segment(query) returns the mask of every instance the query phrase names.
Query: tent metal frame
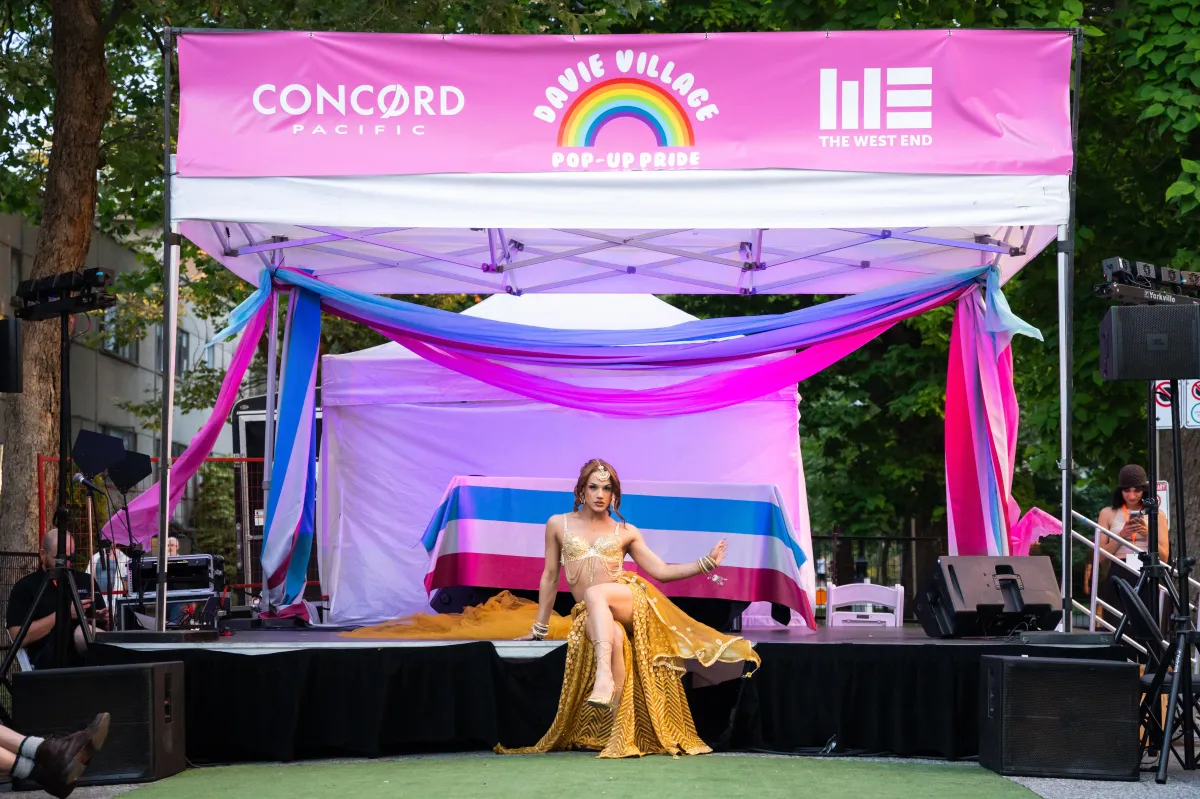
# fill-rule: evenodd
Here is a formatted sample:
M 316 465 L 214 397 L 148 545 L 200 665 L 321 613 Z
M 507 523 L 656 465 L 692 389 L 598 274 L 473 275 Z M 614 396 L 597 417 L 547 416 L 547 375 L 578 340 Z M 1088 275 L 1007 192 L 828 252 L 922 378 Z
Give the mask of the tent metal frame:
M 212 225 L 227 255 L 256 254 L 267 268 L 285 264 L 287 252 L 301 247 L 362 262 L 336 271 L 340 274 L 396 267 L 452 279 L 495 292 L 515 294 L 562 289 L 637 271 L 718 293 L 750 295 L 771 292 L 824 276 L 822 272 L 764 284 L 755 275 L 769 275 L 772 267 L 800 261 L 922 274 L 922 270 L 901 266 L 905 260 L 954 248 L 978 251 L 982 260 L 1023 252 L 1028 239 L 1018 245 L 965 231 L 970 238 L 956 239 L 922 233 L 922 229 L 840 229 L 849 237 L 842 242 L 798 252 L 771 246 L 765 229 L 748 230 L 746 240 L 733 246 L 707 247 L 692 251 L 653 241 L 684 230 L 655 230 L 622 237 L 600 231 L 573 229 L 557 231 L 579 238 L 579 246 L 560 252 L 531 247 L 508 237 L 502 228 L 482 228 L 479 245 L 444 253 L 379 237 L 404 232 L 407 228 L 346 229 L 313 225 L 303 227 L 316 235 L 302 239 L 254 241 L 246 225 L 237 225 L 244 241 L 235 246 L 219 224 Z M 171 446 L 173 428 L 180 235 L 171 210 L 172 168 L 172 62 L 178 33 L 229 34 L 234 30 L 166 27 L 163 38 L 164 185 L 163 268 L 164 291 L 163 310 L 164 350 L 160 459 L 158 555 L 160 564 L 155 615 L 159 631 L 165 630 L 167 565 L 166 546 L 170 522 Z M 1076 169 L 1069 175 L 1069 212 L 1067 225 L 1059 225 L 1057 259 L 1059 354 L 1061 503 L 1063 630 L 1071 631 L 1071 534 L 1074 475 L 1072 439 L 1073 388 L 1073 320 L 1076 193 Z M 278 317 L 278 303 L 271 318 L 268 364 L 266 450 L 264 462 L 264 490 L 269 492 L 274 428 Z M 594 273 L 563 280 L 519 287 L 514 279 L 520 268 L 559 261 L 596 268 Z M 930 245 L 929 249 L 876 260 L 857 260 L 834 255 L 886 237 Z M 1077 162 L 1083 40 L 1082 29 L 1073 27 L 1072 125 L 1072 150 Z M 728 268 L 731 280 L 726 284 L 680 276 L 664 270 L 683 261 L 699 260 Z M 593 256 L 620 247 L 660 254 L 668 258 L 636 266 L 613 263 Z M 378 255 L 343 249 L 346 243 L 368 244 L 381 251 Z
M 355 230 L 315 225 L 296 226 L 320 235 L 299 239 L 255 241 L 244 224 L 238 227 L 245 242 L 237 245 L 219 222 L 208 223 L 222 245 L 224 256 L 235 257 L 257 254 L 265 263 L 268 252 L 276 255 L 285 266 L 288 254 L 298 250 L 334 255 L 361 263 L 327 270 L 321 274 L 334 276 L 388 269 L 408 270 L 476 286 L 489 292 L 519 294 L 557 290 L 629 274 L 654 272 L 655 278 L 703 288 L 711 292 L 747 295 L 769 293 L 835 273 L 819 272 L 763 283 L 755 278 L 756 274 L 768 275 L 776 267 L 803 262 L 929 275 L 933 271 L 896 265 L 904 261 L 955 249 L 979 252 L 981 257 L 1026 254 L 1027 237 L 1015 245 L 962 228 L 962 238 L 929 235 L 920 228 L 880 229 L 830 229 L 846 235 L 845 239 L 800 251 L 772 245 L 768 230 L 749 229 L 742 238 L 722 246 L 690 249 L 659 243 L 654 240 L 693 231 L 689 229 L 651 230 L 625 236 L 589 229 L 552 229 L 556 233 L 577 239 L 569 249 L 557 251 L 539 248 L 507 236 L 502 228 L 477 229 L 478 244 L 447 252 L 437 252 L 415 244 L 382 237 L 406 232 L 412 228 L 378 228 Z M 557 263 L 588 266 L 595 271 L 568 279 L 516 286 L 514 276 L 520 269 Z M 888 239 L 927 244 L 928 248 L 881 258 L 841 257 L 835 254 Z M 701 280 L 667 271 L 672 266 L 696 260 L 728 268 L 728 283 Z M 614 262 L 596 254 L 617 250 L 659 254 L 670 257 L 636 265 Z M 360 250 L 351 250 L 337 244 L 370 245 Z

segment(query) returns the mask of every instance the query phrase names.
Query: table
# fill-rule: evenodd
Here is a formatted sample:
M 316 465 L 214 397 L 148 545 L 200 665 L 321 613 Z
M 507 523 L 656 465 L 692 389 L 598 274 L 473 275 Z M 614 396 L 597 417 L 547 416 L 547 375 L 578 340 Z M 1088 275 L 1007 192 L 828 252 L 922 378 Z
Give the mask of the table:
M 724 537 L 728 542 L 728 555 L 718 572 L 726 581 L 720 585 L 700 576 L 657 586 L 668 596 L 776 602 L 811 617 L 811 608 L 800 586 L 800 567 L 807 560 L 784 508 L 779 490 L 774 485 L 640 481 L 622 481 L 622 515 L 641 530 L 649 546 L 668 563 L 693 562 Z M 574 481 L 569 479 L 459 476 L 452 479 L 421 540 L 430 557 L 425 582 L 427 590 L 456 586 L 474 586 L 536 591 L 544 565 L 545 523 L 552 515 L 572 510 Z M 639 571 L 633 561 L 626 559 L 627 570 Z M 565 574 L 560 576 L 560 590 L 567 590 Z

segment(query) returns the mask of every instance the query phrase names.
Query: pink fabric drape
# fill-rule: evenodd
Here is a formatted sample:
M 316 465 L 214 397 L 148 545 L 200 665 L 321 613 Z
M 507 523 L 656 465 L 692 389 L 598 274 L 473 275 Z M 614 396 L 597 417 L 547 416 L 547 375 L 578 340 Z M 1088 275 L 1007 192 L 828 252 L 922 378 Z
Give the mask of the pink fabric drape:
M 1010 539 L 1011 554 L 1017 556 L 1027 556 L 1033 542 L 1044 536 L 1051 535 L 1061 535 L 1062 529 L 1062 523 L 1060 519 L 1037 507 L 1032 507 L 1010 531 Z
M 950 347 L 945 420 L 946 476 L 950 553 L 961 555 L 1011 555 L 1010 531 L 1020 516 L 1020 509 L 1012 496 L 1019 411 L 1014 387 L 1011 345 L 1012 329 L 1006 327 L 1001 313 L 990 307 L 981 290 L 975 289 L 960 299 L 956 307 Z
M 664 387 L 636 391 L 577 386 L 537 376 L 471 356 L 447 353 L 411 339 L 382 330 L 378 331 L 433 362 L 491 385 L 527 397 L 565 407 L 601 412 L 609 416 L 628 417 L 655 417 L 710 411 L 755 399 L 804 380 L 839 360 L 875 338 L 888 328 L 890 324 L 867 329 L 835 340 L 815 345 L 788 357 L 760 365 L 712 375 Z
M 975 289 L 974 285 L 947 293 L 931 296 L 885 316 L 874 324 L 841 331 L 792 355 L 765 363 L 707 375 L 692 380 L 655 388 L 632 390 L 585 387 L 531 374 L 457 349 L 434 347 L 406 333 L 403 329 L 355 314 L 343 308 L 325 308 L 337 315 L 365 325 L 438 365 L 519 395 L 556 405 L 621 417 L 658 417 L 709 411 L 749 401 L 805 380 L 869 342 L 898 322 L 939 306 Z
M 242 379 L 252 360 L 264 329 L 271 305 L 269 301 L 259 308 L 242 331 L 233 359 L 227 372 L 212 413 L 201 430 L 185 451 L 171 466 L 170 512 L 174 512 L 190 479 L 195 476 L 205 459 L 209 456 L 238 396 Z M 160 502 L 157 482 L 129 503 L 127 516 L 124 511 L 114 514 L 103 530 L 103 535 L 120 544 L 130 540 L 144 544 L 157 535 Z

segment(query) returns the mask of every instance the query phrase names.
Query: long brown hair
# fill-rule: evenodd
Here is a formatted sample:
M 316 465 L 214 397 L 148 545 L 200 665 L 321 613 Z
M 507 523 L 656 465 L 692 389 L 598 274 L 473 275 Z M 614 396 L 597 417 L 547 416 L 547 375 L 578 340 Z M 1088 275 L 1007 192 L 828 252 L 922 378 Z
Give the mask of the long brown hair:
M 612 465 L 601 459 L 591 459 L 582 466 L 574 491 L 574 511 L 578 511 L 584 501 L 586 488 L 589 478 L 597 471 L 604 469 L 609 473 L 612 491 L 612 511 L 622 522 L 626 522 L 619 509 L 621 502 L 621 484 L 616 470 Z

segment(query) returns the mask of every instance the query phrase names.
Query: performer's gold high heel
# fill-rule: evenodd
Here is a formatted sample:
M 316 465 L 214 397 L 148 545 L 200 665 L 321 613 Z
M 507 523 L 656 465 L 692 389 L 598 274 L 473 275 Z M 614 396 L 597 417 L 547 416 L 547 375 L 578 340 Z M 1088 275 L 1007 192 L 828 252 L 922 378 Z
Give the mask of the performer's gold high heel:
M 602 641 L 592 641 L 596 656 L 596 676 L 599 677 L 602 669 L 607 672 L 612 681 L 611 664 L 612 646 L 610 642 Z M 593 688 L 593 693 L 586 701 L 591 706 L 611 711 L 615 703 L 616 691 L 615 681 L 607 696 L 598 697 Z

